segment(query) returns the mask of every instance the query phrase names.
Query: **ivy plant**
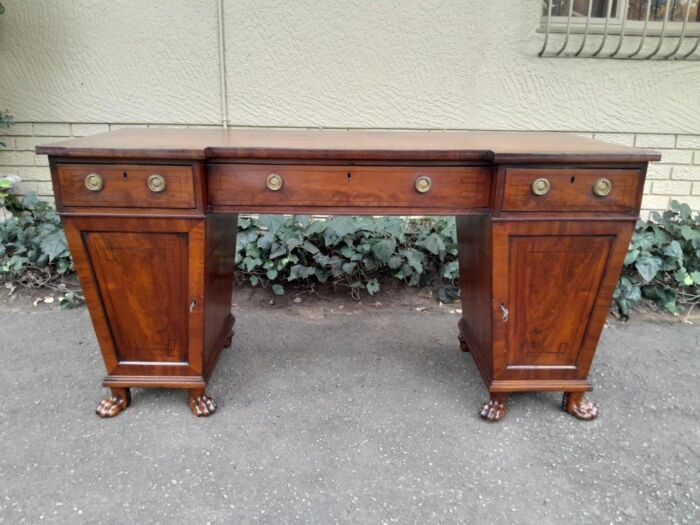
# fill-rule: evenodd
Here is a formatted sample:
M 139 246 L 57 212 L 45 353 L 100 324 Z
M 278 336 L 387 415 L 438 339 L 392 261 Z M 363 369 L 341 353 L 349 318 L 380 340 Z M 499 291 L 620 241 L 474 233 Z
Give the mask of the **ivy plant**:
M 620 314 L 625 318 L 629 316 L 630 307 L 645 298 L 675 314 L 678 310 L 679 303 L 692 307 L 700 302 L 700 214 L 691 210 L 689 206 L 673 200 L 670 209 L 662 213 L 653 212 L 649 221 L 638 221 L 625 259 L 623 272 L 614 294 L 615 304 Z
M 71 290 L 64 281 L 64 277 L 73 272 L 74 268 L 59 217 L 49 204 L 38 199 L 35 194 L 29 193 L 22 198 L 14 200 L 15 205 L 9 218 L 0 224 L 0 281 L 4 281 L 9 288 L 17 286 L 50 288 L 62 294 L 61 303 L 68 306 L 78 303 L 83 299 L 77 290 Z
M 441 299 L 448 301 L 456 297 L 453 282 L 457 276 L 456 247 L 454 220 L 450 218 L 432 218 L 408 220 L 390 217 L 375 218 L 363 217 L 334 217 L 327 219 L 315 219 L 302 215 L 289 216 L 264 215 L 257 217 L 240 218 L 237 238 L 236 264 L 239 276 L 254 286 L 270 286 L 274 293 L 282 295 L 285 283 L 328 283 L 347 289 L 353 297 L 359 298 L 362 289 L 372 296 L 380 290 L 380 278 L 387 275 L 402 280 L 410 286 L 424 285 L 438 281 L 445 284 L 441 289 Z

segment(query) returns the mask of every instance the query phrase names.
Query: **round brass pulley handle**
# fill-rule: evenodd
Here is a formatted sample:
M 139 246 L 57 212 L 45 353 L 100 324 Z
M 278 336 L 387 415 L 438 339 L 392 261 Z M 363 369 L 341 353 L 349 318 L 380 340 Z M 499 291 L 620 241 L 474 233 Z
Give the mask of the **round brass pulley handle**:
M 539 178 L 534 180 L 531 186 L 532 192 L 534 195 L 541 196 L 547 194 L 549 191 L 551 186 L 549 180 L 545 178 Z
M 164 177 L 158 174 L 154 174 L 149 176 L 147 183 L 150 191 L 158 193 L 159 192 L 163 192 L 166 188 L 166 181 Z
M 430 177 L 426 176 L 421 176 L 416 179 L 415 184 L 415 189 L 420 193 L 424 193 L 428 192 L 431 188 L 432 184 Z
M 267 176 L 266 185 L 269 190 L 274 191 L 278 191 L 282 188 L 283 184 L 283 179 L 279 174 L 273 173 Z
M 595 183 L 593 187 L 593 191 L 595 195 L 602 197 L 609 195 L 612 189 L 612 184 L 610 180 L 606 178 L 599 178 Z
M 95 173 L 89 173 L 85 178 L 84 182 L 87 189 L 91 191 L 97 192 L 104 188 L 104 182 L 102 178 L 99 174 Z

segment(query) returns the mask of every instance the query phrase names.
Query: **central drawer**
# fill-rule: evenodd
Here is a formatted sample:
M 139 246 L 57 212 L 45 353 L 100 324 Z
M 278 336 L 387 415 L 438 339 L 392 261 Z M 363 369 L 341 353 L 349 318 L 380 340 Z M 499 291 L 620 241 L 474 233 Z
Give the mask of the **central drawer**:
M 483 166 L 426 167 L 404 166 L 274 165 L 242 164 L 213 164 L 208 167 L 207 176 L 209 200 L 210 205 L 235 206 L 291 206 L 340 207 L 357 206 L 387 208 L 413 207 L 418 208 L 444 208 L 449 209 L 489 207 L 491 169 Z

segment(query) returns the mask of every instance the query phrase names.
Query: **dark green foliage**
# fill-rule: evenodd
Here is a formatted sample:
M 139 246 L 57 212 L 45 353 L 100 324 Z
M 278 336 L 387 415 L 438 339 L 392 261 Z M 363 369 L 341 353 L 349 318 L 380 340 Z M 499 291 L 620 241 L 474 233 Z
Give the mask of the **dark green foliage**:
M 410 286 L 436 285 L 449 287 L 441 293 L 441 298 L 448 302 L 455 297 L 453 282 L 457 276 L 456 247 L 454 220 L 445 218 L 404 219 L 388 217 L 379 218 L 361 217 L 334 217 L 327 219 L 315 219 L 301 215 L 289 216 L 263 215 L 256 218 L 240 218 L 238 230 L 236 264 L 239 274 L 254 286 L 271 286 L 274 293 L 282 295 L 285 283 L 302 283 L 310 286 L 316 283 L 331 283 L 348 289 L 354 298 L 358 298 L 363 289 L 372 296 L 380 290 L 380 278 L 388 276 L 403 280 Z
M 0 224 L 0 281 L 8 284 L 10 288 L 19 285 L 30 287 L 47 287 L 64 294 L 61 301 L 73 304 L 82 300 L 77 292 L 68 290 L 62 278 L 72 272 L 74 268 L 59 217 L 47 202 L 38 200 L 35 194 L 29 193 L 20 199 L 14 198 L 10 209 L 12 216 Z
M 682 204 L 674 200 L 670 209 L 662 214 L 653 211 L 650 221 L 638 221 L 626 258 L 623 273 L 615 291 L 614 298 L 615 304 L 622 317 L 628 317 L 630 307 L 644 298 L 652 301 L 672 313 L 676 313 L 680 304 L 691 307 L 700 301 L 700 214 L 693 212 L 687 204 Z

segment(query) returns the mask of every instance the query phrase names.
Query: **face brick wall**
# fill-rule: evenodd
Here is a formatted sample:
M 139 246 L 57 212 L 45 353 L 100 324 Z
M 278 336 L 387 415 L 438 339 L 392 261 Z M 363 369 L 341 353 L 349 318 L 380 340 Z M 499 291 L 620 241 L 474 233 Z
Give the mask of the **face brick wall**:
M 649 166 L 642 205 L 642 216 L 647 216 L 649 211 L 667 209 L 672 198 L 686 203 L 696 210 L 700 210 L 700 135 L 645 134 L 592 132 L 584 132 L 576 134 L 609 142 L 652 149 L 662 154 L 662 160 Z M 8 129 L 0 129 L 0 141 L 5 142 L 5 147 L 0 146 L 0 174 L 16 174 L 23 180 L 16 188 L 16 193 L 34 192 L 46 200 L 53 201 L 47 157 L 34 154 L 36 145 L 73 137 L 89 135 L 123 127 L 189 127 L 181 126 L 138 124 L 127 125 L 100 123 L 32 123 L 20 122 L 14 124 Z

